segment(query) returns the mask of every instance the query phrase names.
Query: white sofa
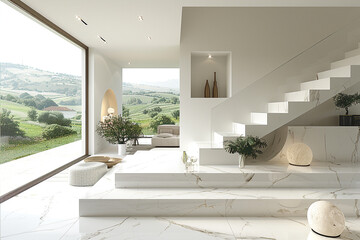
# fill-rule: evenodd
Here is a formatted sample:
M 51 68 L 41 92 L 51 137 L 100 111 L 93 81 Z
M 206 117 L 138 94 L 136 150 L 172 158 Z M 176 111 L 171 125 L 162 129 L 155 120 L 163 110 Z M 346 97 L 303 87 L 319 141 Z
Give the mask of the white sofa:
M 157 135 L 152 136 L 152 146 L 155 147 L 179 147 L 180 137 L 179 139 L 180 131 L 180 127 L 177 125 L 159 125 L 157 131 Z

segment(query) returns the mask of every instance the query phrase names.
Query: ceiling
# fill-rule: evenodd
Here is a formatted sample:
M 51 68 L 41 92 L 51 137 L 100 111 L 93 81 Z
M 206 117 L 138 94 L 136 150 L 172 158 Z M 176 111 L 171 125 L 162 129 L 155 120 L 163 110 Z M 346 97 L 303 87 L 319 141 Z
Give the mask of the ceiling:
M 26 4 L 41 14 L 92 49 L 99 52 L 109 58 L 121 67 L 179 67 L 179 57 L 182 7 L 227 7 L 232 6 L 236 7 L 247 6 L 360 6 L 359 0 L 271 0 L 247 0 L 101 0 L 21 0 Z M 88 25 L 86 26 L 77 20 L 75 16 L 81 17 Z M 99 35 L 106 40 L 106 44 L 99 39 Z M 139 21 L 138 16 L 143 16 L 143 21 Z M 198 16 L 204 18 L 211 18 L 211 16 Z

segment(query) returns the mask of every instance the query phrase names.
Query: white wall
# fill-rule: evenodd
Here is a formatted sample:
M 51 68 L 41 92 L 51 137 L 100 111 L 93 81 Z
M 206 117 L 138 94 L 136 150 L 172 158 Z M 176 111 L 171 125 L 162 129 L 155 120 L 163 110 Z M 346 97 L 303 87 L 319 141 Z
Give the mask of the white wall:
M 238 92 L 272 71 L 317 42 L 358 18 L 360 12 L 360 8 L 258 8 L 183 8 L 180 50 L 180 73 L 181 79 L 180 84 L 181 94 L 181 147 L 186 148 L 192 141 L 211 142 L 211 109 L 221 105 L 224 100 L 218 100 L 194 99 L 190 98 L 191 86 L 191 68 L 190 59 L 192 51 L 228 51 L 232 53 L 232 64 L 231 73 L 232 79 L 231 92 L 233 96 Z M 245 107 L 255 99 L 262 98 L 263 92 L 257 92 L 240 101 L 225 100 L 231 102 L 230 107 L 224 111 L 214 112 L 220 126 L 226 125 L 225 131 L 231 131 L 231 124 L 241 103 Z M 328 52 L 328 48 L 318 56 L 320 61 L 314 68 L 309 67 L 305 69 L 294 66 L 293 71 L 297 71 L 303 77 L 315 78 L 314 72 L 319 69 L 326 70 L 330 63 L 321 61 L 321 58 L 332 59 L 341 59 L 343 52 L 356 46 L 348 46 Z M 274 92 L 268 91 L 264 101 L 278 95 L 278 91 L 292 90 L 280 85 L 280 88 Z M 297 82 L 306 80 L 295 77 L 285 80 Z M 266 87 L 276 89 L 276 85 L 269 82 Z M 266 105 L 254 110 L 262 111 Z
M 122 68 L 107 58 L 96 52 L 90 50 L 89 72 L 90 70 L 89 79 L 89 154 L 95 154 L 102 150 L 110 145 L 95 132 L 97 124 L 100 120 L 101 116 L 101 107 L 102 99 L 107 89 L 111 88 L 114 92 L 116 96 L 117 100 L 118 108 L 118 112 L 121 113 L 122 99 Z

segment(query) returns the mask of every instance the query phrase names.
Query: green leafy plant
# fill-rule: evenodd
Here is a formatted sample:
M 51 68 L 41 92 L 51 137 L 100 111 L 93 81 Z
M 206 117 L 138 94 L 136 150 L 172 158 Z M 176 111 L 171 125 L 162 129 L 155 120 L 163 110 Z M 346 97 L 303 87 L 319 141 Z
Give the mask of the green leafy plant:
M 69 127 L 62 126 L 57 124 L 51 124 L 45 128 L 42 134 L 42 136 L 46 139 L 51 139 L 69 135 L 76 134 L 76 131 L 72 129 Z
M 333 97 L 334 102 L 336 107 L 339 108 L 344 108 L 346 112 L 346 115 L 350 114 L 349 113 L 349 107 L 350 107 L 359 103 L 360 103 L 360 95 L 357 93 L 351 95 L 351 94 L 338 93 L 338 94 Z
M 260 149 L 267 147 L 267 143 L 263 140 L 258 137 L 249 136 L 243 137 L 245 136 L 240 136 L 234 141 L 225 141 L 226 145 L 225 150 L 230 153 L 232 154 L 237 153 L 244 156 L 246 158 L 251 157 L 255 160 L 258 155 L 263 153 Z
M 3 136 L 25 136 L 25 132 L 19 128 L 19 122 L 14 120 L 14 116 L 9 114 L 11 114 L 11 111 L 6 109 L 2 109 L 2 111 L 0 114 L 0 135 Z
M 134 123 L 128 118 L 123 117 L 120 115 L 114 116 L 105 118 L 104 121 L 99 121 L 96 132 L 107 141 L 113 144 L 124 144 L 128 141 L 137 137 L 141 134 L 142 128 L 138 124 Z

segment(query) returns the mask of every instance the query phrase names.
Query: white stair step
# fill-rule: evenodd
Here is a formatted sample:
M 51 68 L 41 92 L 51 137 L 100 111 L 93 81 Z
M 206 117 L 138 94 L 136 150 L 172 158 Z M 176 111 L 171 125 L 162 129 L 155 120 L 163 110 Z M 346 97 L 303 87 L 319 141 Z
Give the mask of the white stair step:
M 355 56 L 360 55 L 360 48 L 356 49 L 355 49 L 351 51 L 345 53 L 345 57 L 347 58 Z
M 257 188 L 251 189 L 243 188 L 229 189 L 225 188 L 213 189 L 190 188 L 182 189 L 167 188 L 161 189 L 118 189 L 113 187 L 113 183 L 101 191 L 100 187 L 97 191 L 90 191 L 85 198 L 79 199 L 79 213 L 80 217 L 102 216 L 123 216 L 127 217 L 136 216 L 142 216 L 163 217 L 167 216 L 178 217 L 199 217 L 201 216 L 214 217 L 299 217 L 306 216 L 308 207 L 314 202 L 320 200 L 330 201 L 340 208 L 346 217 L 357 217 L 357 210 L 360 206 L 360 196 L 359 189 L 344 189 L 338 188 L 316 189 L 301 189 L 287 188 L 279 189 Z
M 301 90 L 329 90 L 332 88 L 337 88 L 341 86 L 347 81 L 350 79 L 347 77 L 330 77 L 332 78 L 327 78 L 301 83 Z
M 326 79 L 322 79 L 305 82 L 301 83 L 300 86 L 301 90 L 329 90 L 330 88 L 330 78 L 324 78 Z
M 240 136 L 244 136 L 245 134 L 245 124 L 233 122 L 233 132 L 239 135 Z
M 243 187 L 250 188 L 329 188 L 355 188 L 360 187 L 360 175 L 359 164 L 343 163 L 336 165 L 326 162 L 314 162 L 310 167 L 301 167 L 291 166 L 286 162 L 272 161 L 271 164 L 262 162 L 258 162 L 248 159 L 244 168 L 240 169 L 237 165 L 201 165 L 195 168 L 195 172 L 186 172 L 183 165 L 178 165 L 177 169 L 170 165 L 168 172 L 164 172 L 163 169 L 159 170 L 156 165 L 134 171 L 131 167 L 120 169 L 115 174 L 115 184 L 116 188 L 239 188 Z M 173 162 L 169 158 L 169 165 Z
M 230 132 L 214 132 L 214 141 L 212 141 L 216 144 L 213 146 L 218 147 L 223 147 L 227 140 L 228 141 L 233 141 L 241 135 L 239 134 L 238 134 Z
M 268 103 L 268 113 L 288 113 L 288 102 L 271 102 L 273 103 Z
M 259 113 L 251 112 L 251 124 L 255 124 L 266 125 L 267 123 L 267 113 Z
M 305 102 L 314 101 L 313 94 L 311 94 L 315 91 L 307 90 L 300 90 L 302 91 L 297 91 L 293 92 L 285 93 L 284 100 L 290 102 Z
M 238 154 L 231 154 L 227 152 L 226 152 L 224 148 L 200 148 L 199 151 L 199 164 L 204 165 L 237 165 L 239 157 Z
M 321 72 L 320 72 L 317 74 L 319 79 L 321 79 L 331 77 L 351 77 L 351 66 L 346 66 L 344 67 L 338 68 L 325 71 Z
M 331 63 L 331 68 L 333 69 L 346 66 L 353 65 L 360 65 L 360 55 L 357 55 L 352 57 L 346 58 L 345 59 L 335 62 Z

